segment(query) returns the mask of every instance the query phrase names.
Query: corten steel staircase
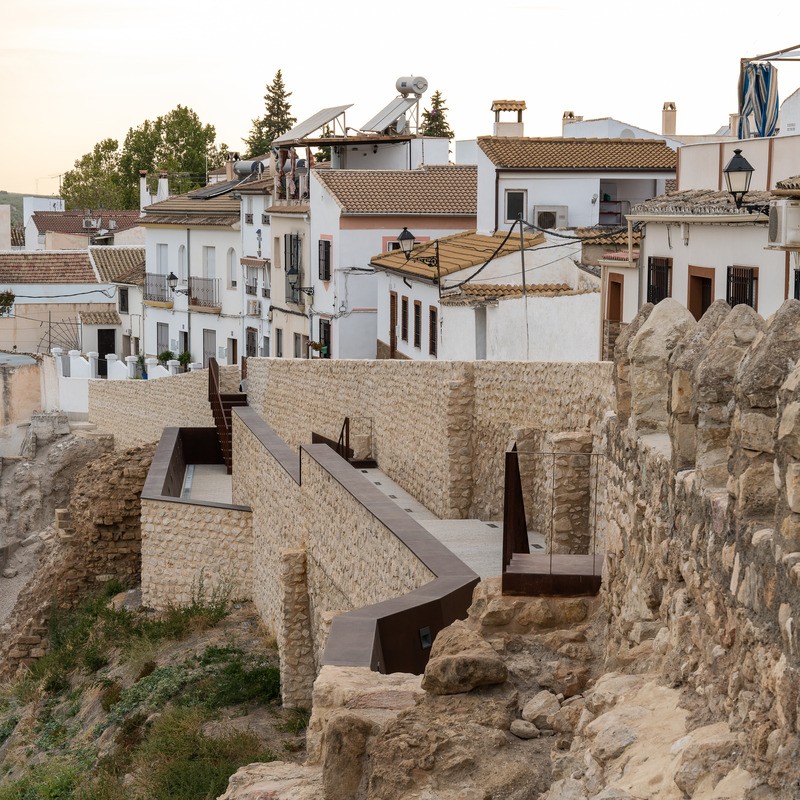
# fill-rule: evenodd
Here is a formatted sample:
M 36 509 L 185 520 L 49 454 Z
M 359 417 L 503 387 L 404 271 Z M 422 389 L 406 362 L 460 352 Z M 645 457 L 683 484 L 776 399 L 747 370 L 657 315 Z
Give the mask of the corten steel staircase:
M 210 358 L 208 368 L 209 373 L 208 394 L 223 457 L 228 474 L 232 474 L 232 411 L 234 407 L 247 405 L 247 394 L 241 392 L 224 394 L 220 392 L 219 365 L 215 358 Z M 243 362 L 243 378 L 246 377 L 246 362 Z

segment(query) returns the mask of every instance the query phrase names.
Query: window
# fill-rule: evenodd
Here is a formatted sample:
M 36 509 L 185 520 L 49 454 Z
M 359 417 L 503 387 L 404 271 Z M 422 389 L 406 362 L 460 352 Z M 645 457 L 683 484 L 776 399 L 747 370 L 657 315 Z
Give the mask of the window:
M 414 347 L 421 348 L 421 338 L 422 316 L 422 306 L 421 301 L 414 301 Z
M 302 284 L 301 261 L 301 240 L 299 234 L 285 234 L 284 239 L 284 264 L 286 272 L 286 302 L 300 303 L 300 294 L 299 289 Z
M 237 274 L 236 253 L 234 248 L 229 248 L 227 254 L 227 260 L 228 282 L 229 288 L 235 288 L 237 285 Z
M 506 190 L 505 195 L 505 222 L 512 222 L 518 220 L 520 217 L 525 218 L 526 206 L 526 191 L 522 190 Z
M 270 357 L 270 337 L 264 335 L 263 339 L 261 351 L 261 357 Z
M 740 304 L 745 304 L 757 309 L 758 268 L 752 267 L 730 266 L 727 269 L 727 289 L 726 300 L 731 307 Z
M 401 244 L 397 241 L 388 241 L 387 244 L 387 252 L 392 252 L 401 249 Z
M 401 340 L 408 342 L 408 317 L 409 305 L 407 296 L 403 296 L 401 300 Z
M 119 287 L 119 313 L 129 313 L 129 289 L 126 287 Z
M 429 354 L 435 357 L 437 356 L 438 348 L 438 309 L 434 306 L 429 306 Z
M 181 244 L 178 249 L 178 277 L 181 282 L 185 281 L 187 277 L 186 247 L 187 246 Z
M 672 297 L 672 258 L 648 257 L 647 302 L 655 304 L 668 297 Z
M 246 349 L 245 354 L 248 358 L 257 356 L 257 344 L 258 332 L 256 328 L 248 327 L 246 329 L 246 341 L 245 339 Z
M 698 321 L 715 299 L 715 269 L 688 265 L 688 282 L 687 305 L 688 309 Z
M 319 276 L 320 280 L 327 281 L 331 280 L 331 240 L 319 240 Z
M 169 325 L 166 323 L 157 323 L 157 333 L 156 356 L 157 356 L 166 351 L 169 350 Z
M 301 334 L 295 332 L 294 337 L 294 358 L 298 359 L 302 357 L 302 343 Z
M 793 295 L 794 299 L 800 299 L 800 269 L 794 269 L 794 291 Z
M 330 320 L 324 319 L 320 319 L 319 326 L 319 331 L 320 343 L 322 347 L 320 351 L 320 356 L 324 358 L 331 358 L 331 324 Z
M 252 225 L 253 223 L 253 214 L 251 213 L 245 213 L 244 217 L 245 221 L 245 224 L 249 224 Z
M 169 271 L 168 268 L 168 244 L 156 244 L 156 270 L 158 274 L 167 275 Z
M 203 246 L 202 254 L 203 262 L 203 276 L 207 278 L 216 278 L 215 250 L 215 246 Z
M 283 357 L 283 332 L 281 328 L 276 328 L 275 331 L 276 349 L 275 353 L 276 357 Z

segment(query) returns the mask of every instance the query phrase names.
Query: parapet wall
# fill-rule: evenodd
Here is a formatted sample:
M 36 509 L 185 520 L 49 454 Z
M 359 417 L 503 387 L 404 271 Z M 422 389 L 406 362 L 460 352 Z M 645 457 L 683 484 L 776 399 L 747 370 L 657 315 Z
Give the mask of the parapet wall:
M 446 362 L 252 359 L 248 361 L 249 402 L 293 448 L 310 441 L 312 431 L 337 440 L 345 417 L 349 417 L 354 435 L 370 432 L 372 454 L 382 469 L 440 518 L 467 518 L 499 519 L 502 514 L 502 457 L 509 440 L 527 428 L 555 431 L 588 431 L 597 437 L 603 415 L 614 405 L 610 363 Z
M 605 504 L 607 560 L 603 595 L 609 614 L 608 655 L 612 662 L 645 664 L 650 658 L 673 685 L 686 685 L 702 696 L 712 712 L 742 734 L 742 767 L 769 774 L 770 785 L 792 797 L 800 796 L 797 762 L 800 752 L 800 649 L 797 627 L 800 611 L 800 383 L 800 301 L 787 301 L 767 323 L 748 307 L 712 308 L 698 325 L 670 299 L 648 310 L 630 326 L 634 335 L 621 338 L 616 355 L 618 374 L 630 371 L 630 398 L 608 422 L 606 440 L 610 466 Z
M 197 371 L 151 380 L 89 380 L 89 421 L 96 424 L 98 431 L 114 434 L 117 448 L 135 446 L 158 441 L 165 427 L 211 427 L 214 423 L 208 398 L 208 371 Z M 236 366 L 219 367 L 223 391 L 238 390 L 239 372 Z

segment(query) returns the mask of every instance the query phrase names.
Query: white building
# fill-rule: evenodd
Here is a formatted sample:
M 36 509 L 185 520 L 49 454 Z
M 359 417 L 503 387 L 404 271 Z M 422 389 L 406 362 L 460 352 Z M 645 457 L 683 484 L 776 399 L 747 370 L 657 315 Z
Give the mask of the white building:
M 109 245 L 144 245 L 144 232 L 139 226 L 139 212 L 130 210 L 106 211 L 61 210 L 63 211 L 34 211 L 25 223 L 25 246 L 27 250 L 49 250 L 86 249 L 90 244 Z
M 373 358 L 387 354 L 379 351 L 381 338 L 378 334 L 378 280 L 368 262 L 376 252 L 386 252 L 396 248 L 398 235 L 405 227 L 413 232 L 417 241 L 422 242 L 475 228 L 476 192 L 476 171 L 474 167 L 436 165 L 416 169 L 349 170 L 339 169 L 312 171 L 310 190 L 312 260 L 311 281 L 314 291 L 311 336 L 324 347 L 320 352 L 328 358 Z
M 526 236 L 522 254 L 518 235 L 507 239 L 502 233 L 489 236 L 469 232 L 441 238 L 434 243 L 416 245 L 408 261 L 399 250 L 372 258 L 372 264 L 379 270 L 378 291 L 378 320 L 379 354 L 385 357 L 421 360 L 444 359 L 472 359 L 571 361 L 596 360 L 599 346 L 599 294 L 595 279 L 580 271 L 575 262 L 581 255 L 581 242 L 574 241 L 552 250 L 553 240 L 541 234 Z M 417 260 L 438 256 L 439 266 Z

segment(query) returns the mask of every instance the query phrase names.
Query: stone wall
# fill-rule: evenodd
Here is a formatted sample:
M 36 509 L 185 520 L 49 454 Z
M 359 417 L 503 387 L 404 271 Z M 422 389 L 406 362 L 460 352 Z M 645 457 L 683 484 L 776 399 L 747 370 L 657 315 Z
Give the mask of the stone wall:
M 40 374 L 41 364 L 39 362 L 28 364 L 0 364 L 0 427 L 28 420 L 34 411 L 41 409 Z
M 172 605 L 184 605 L 227 595 L 232 599 L 250 599 L 253 593 L 252 554 L 253 537 L 250 511 L 207 503 L 198 504 L 176 501 L 145 499 L 141 504 L 142 546 L 142 603 L 147 607 L 163 609 Z
M 150 380 L 89 380 L 89 421 L 95 423 L 99 431 L 114 434 L 116 445 L 121 448 L 158 441 L 164 427 L 209 427 L 215 425 L 208 400 L 208 371 L 203 370 Z M 222 392 L 238 391 L 239 373 L 237 366 L 221 366 L 220 372 Z
M 800 646 L 796 621 L 800 612 L 800 496 L 797 486 L 800 473 L 800 301 L 789 300 L 767 323 L 742 305 L 716 318 L 700 338 L 695 327 L 655 310 L 641 329 L 651 326 L 653 339 L 675 344 L 644 365 L 648 375 L 637 381 L 637 355 L 631 353 L 631 416 L 628 422 L 611 417 L 606 430 L 610 469 L 604 514 L 608 518 L 606 571 L 603 591 L 609 622 L 607 654 L 612 664 L 656 665 L 668 681 L 702 696 L 711 714 L 742 734 L 741 766 L 768 776 L 769 784 L 789 797 L 800 796 L 797 762 L 800 752 Z M 658 369 L 675 380 L 671 383 L 650 379 Z M 689 409 L 676 394 L 677 388 L 693 397 Z
M 612 366 L 607 363 L 443 362 L 250 359 L 248 363 L 249 401 L 293 448 L 311 441 L 312 430 L 336 441 L 346 416 L 350 416 L 352 429 L 372 432 L 372 452 L 382 469 L 440 518 L 477 517 L 496 520 L 502 516 L 503 453 L 518 429 L 527 427 L 555 431 L 590 431 L 596 438 L 603 415 L 613 404 Z
M 141 559 L 140 495 L 155 447 L 149 445 L 100 456 L 88 464 L 75 478 L 68 508 L 56 511 L 57 529 L 50 528 L 41 535 L 44 550 L 36 577 L 21 591 L 14 609 L 0 630 L 0 680 L 11 677 L 48 651 L 47 630 L 53 605 L 64 609 L 72 607 L 113 579 L 127 586 L 138 584 Z

